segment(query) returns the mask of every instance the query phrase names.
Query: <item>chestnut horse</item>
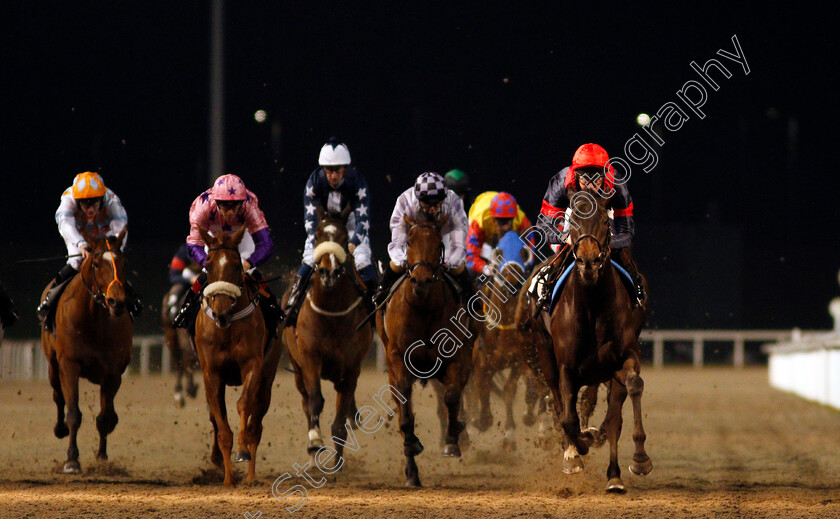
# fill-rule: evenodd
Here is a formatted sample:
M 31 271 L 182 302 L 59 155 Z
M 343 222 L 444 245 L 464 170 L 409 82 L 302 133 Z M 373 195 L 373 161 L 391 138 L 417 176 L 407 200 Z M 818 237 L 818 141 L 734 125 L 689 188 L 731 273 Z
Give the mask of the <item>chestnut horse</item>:
M 118 420 L 114 407 L 114 398 L 121 384 L 121 375 L 130 363 L 132 346 L 132 322 L 125 305 L 125 259 L 120 249 L 126 234 L 126 228 L 117 236 L 94 240 L 86 236 L 92 252 L 81 264 L 79 273 L 68 284 L 56 306 L 54 333 L 43 327 L 41 337 L 43 350 L 49 363 L 49 378 L 57 411 L 57 422 L 54 428 L 56 438 L 70 436 L 66 462 L 62 468 L 65 473 L 81 473 L 77 437 L 82 415 L 79 405 L 79 377 L 84 378 L 100 386 L 100 412 L 95 419 L 99 437 L 99 448 L 95 458 L 107 461 L 107 437 L 116 427 Z M 42 293 L 43 300 L 51 284 Z M 65 404 L 67 413 L 65 422 Z
M 493 250 L 490 262 L 494 272 L 493 277 L 485 281 L 482 290 L 489 304 L 489 314 L 487 320 L 481 328 L 481 334 L 473 350 L 474 380 L 480 407 L 479 415 L 474 422 L 479 431 L 485 431 L 494 423 L 490 405 L 490 394 L 493 387 L 493 377 L 507 368 L 511 368 L 501 392 L 505 405 L 506 415 L 503 445 L 504 450 L 516 450 L 514 434 L 516 425 L 513 415 L 513 404 L 521 374 L 529 375 L 522 361 L 523 336 L 516 327 L 514 317 L 518 295 L 526 281 L 526 264 L 531 257 L 530 250 L 526 248 L 516 232 L 510 230 L 499 242 L 499 247 Z M 534 400 L 527 408 L 532 410 L 537 394 L 532 390 L 526 395 Z
M 356 415 L 355 392 L 362 362 L 372 342 L 373 332 L 371 326 L 363 326 L 358 332 L 355 326 L 366 317 L 366 306 L 351 276 L 357 276 L 352 258 L 347 249 L 346 215 L 327 215 L 319 210 L 319 222 L 315 234 L 314 260 L 316 269 L 313 275 L 312 286 L 300 311 L 296 326 L 283 329 L 283 341 L 295 374 L 296 386 L 301 395 L 303 410 L 307 419 L 308 441 L 307 450 L 313 457 L 323 446 L 319 420 L 325 404 L 321 391 L 321 379 L 332 381 L 336 394 L 336 412 L 331 431 L 337 453 L 336 466 L 318 468 L 339 470 L 342 466 L 343 447 L 348 433 L 345 423 L 354 428 Z
M 542 315 L 552 338 L 551 348 L 545 348 L 545 342 L 537 341 L 541 373 L 553 395 L 555 405 L 565 436 L 562 441 L 564 449 L 563 472 L 569 474 L 578 472 L 584 468 L 580 456 L 585 455 L 595 439 L 590 431 L 582 433 L 577 408 L 578 393 L 582 387 L 606 383 L 608 388 L 608 407 L 603 428 L 610 445 L 610 460 L 607 472 L 607 491 L 622 493 L 626 490 L 621 479 L 617 456 L 617 448 L 622 425 L 622 406 L 629 393 L 633 405 L 635 450 L 630 467 L 631 473 L 644 476 L 652 470 L 652 464 L 644 448 L 646 436 L 642 424 L 641 398 L 644 384 L 640 375 L 640 352 L 638 338 L 646 320 L 646 306 L 633 307 L 619 273 L 610 259 L 610 225 L 606 199 L 583 191 L 579 197 L 570 189 L 573 211 L 570 235 L 574 270 L 549 314 Z
M 268 331 L 258 302 L 259 294 L 256 284 L 246 280 L 238 248 L 247 227 L 243 226 L 231 235 L 222 234 L 215 237 L 200 229 L 201 236 L 208 248 L 206 261 L 207 283 L 203 291 L 202 310 L 196 318 L 194 341 L 202 370 L 206 397 L 210 408 L 210 420 L 214 429 L 214 441 L 210 460 L 219 467 L 223 463 L 225 475 L 224 484 L 232 487 L 235 483 L 231 461 L 249 462 L 246 483 L 255 483 L 256 452 L 262 435 L 262 420 L 270 405 L 272 384 L 276 375 L 281 349 Z M 237 453 L 232 461 L 233 434 L 228 422 L 225 398 L 226 385 L 243 387 L 237 406 L 240 422 Z
M 444 216 L 432 222 L 414 222 L 406 216 L 405 220 L 410 228 L 407 237 L 407 281 L 398 285 L 386 306 L 377 312 L 377 329 L 385 347 L 390 385 L 398 391 L 402 398 L 397 399 L 401 431 L 404 441 L 406 486 L 419 487 L 421 483 L 415 459 L 424 449 L 415 433 L 413 405 L 411 399 L 413 383 L 419 378 L 423 383 L 431 377 L 442 383 L 448 418 L 448 425 L 443 455 L 450 457 L 460 457 L 459 437 L 465 426 L 458 419 L 462 393 L 472 369 L 472 348 L 478 333 L 478 323 L 468 314 L 452 288 L 444 278 L 444 267 L 442 263 L 444 248 L 440 229 L 448 219 Z
M 164 345 L 168 349 L 175 364 L 176 376 L 176 384 L 174 390 L 174 399 L 176 406 L 183 408 L 186 403 L 186 397 L 196 398 L 198 388 L 194 380 L 194 373 L 200 368 L 196 354 L 192 346 L 188 329 L 172 327 L 172 319 L 182 305 L 184 297 L 189 288 L 184 289 L 181 285 L 173 285 L 169 291 L 163 298 L 161 310 L 161 317 L 164 336 Z M 182 382 L 185 378 L 186 382 L 186 390 Z

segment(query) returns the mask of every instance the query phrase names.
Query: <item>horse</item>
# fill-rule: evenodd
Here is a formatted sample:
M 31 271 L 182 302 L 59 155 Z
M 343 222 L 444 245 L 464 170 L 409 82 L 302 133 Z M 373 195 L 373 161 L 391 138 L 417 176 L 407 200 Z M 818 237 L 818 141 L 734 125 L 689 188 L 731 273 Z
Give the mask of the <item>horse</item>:
M 301 309 L 296 325 L 283 328 L 282 338 L 294 372 L 296 386 L 302 398 L 302 407 L 307 419 L 308 439 L 307 451 L 321 470 L 338 472 L 343 466 L 343 449 L 348 432 L 346 426 L 356 427 L 356 413 L 355 392 L 363 361 L 373 340 L 372 326 L 363 326 L 358 332 L 355 326 L 366 317 L 366 306 L 356 284 L 358 280 L 352 257 L 347 250 L 348 238 L 346 227 L 347 212 L 337 215 L 326 214 L 319 207 L 314 250 L 315 271 L 311 288 Z M 337 455 L 333 467 L 322 467 L 317 453 L 324 445 L 320 429 L 320 417 L 325 403 L 321 391 L 321 379 L 331 381 L 337 394 L 335 416 L 331 429 Z M 284 295 L 284 305 L 290 294 L 290 290 Z
M 231 462 L 249 462 L 246 483 L 256 483 L 255 465 L 257 448 L 262 436 L 262 420 L 270 405 L 272 385 L 276 374 L 281 351 L 267 328 L 258 300 L 259 290 L 255 283 L 246 279 L 238 249 L 246 228 L 242 226 L 231 235 L 221 234 L 214 236 L 200 229 L 200 235 L 209 248 L 206 260 L 207 282 L 203 290 L 202 309 L 196 319 L 194 340 L 203 375 L 204 386 L 214 432 L 211 460 L 215 465 L 224 467 L 224 486 L 236 485 Z M 228 422 L 225 398 L 226 385 L 243 387 L 237 406 L 240 422 L 237 453 L 232 458 L 233 434 Z
M 175 284 L 163 297 L 161 308 L 161 319 L 164 336 L 164 345 L 170 352 L 175 364 L 176 374 L 176 382 L 174 390 L 174 400 L 177 407 L 185 407 L 187 396 L 194 399 L 197 395 L 198 387 L 194 380 L 194 373 L 200 368 L 196 354 L 193 349 L 188 330 L 173 327 L 172 320 L 183 302 L 184 296 L 189 287 L 185 291 L 183 285 Z M 186 379 L 186 389 L 181 382 Z
M 610 260 L 610 228 L 607 199 L 584 192 L 578 197 L 576 191 L 570 189 L 573 211 L 570 234 L 574 267 L 557 300 L 541 317 L 551 337 L 551 343 L 541 340 L 535 342 L 540 372 L 553 396 L 555 410 L 563 431 L 562 445 L 564 449 L 562 471 L 569 475 L 583 470 L 582 458 L 596 439 L 591 431 L 581 432 L 581 422 L 577 409 L 578 394 L 583 386 L 590 386 L 589 397 L 594 403 L 591 388 L 605 382 L 608 389 L 608 407 L 602 429 L 610 445 L 610 460 L 607 470 L 607 492 L 625 493 L 617 458 L 617 447 L 622 425 L 622 405 L 629 393 L 633 406 L 635 450 L 629 470 L 636 475 L 647 475 L 652 469 L 652 464 L 644 448 L 646 437 L 642 422 L 641 397 L 645 386 L 640 374 L 640 352 L 638 339 L 646 320 L 646 305 L 634 308 L 617 269 Z
M 468 313 L 445 277 L 442 261 L 444 249 L 441 231 L 447 220 L 446 215 L 431 221 L 414 221 L 406 216 L 404 220 L 409 228 L 407 239 L 407 264 L 406 277 L 395 287 L 387 304 L 376 313 L 377 329 L 385 347 L 390 386 L 399 411 L 400 428 L 404 444 L 406 487 L 422 487 L 415 458 L 425 449 L 415 434 L 413 405 L 411 399 L 413 382 L 419 379 L 424 382 L 431 377 L 443 384 L 443 399 L 448 415 L 448 425 L 443 455 L 449 457 L 460 457 L 459 437 L 465 426 L 458 418 L 462 393 L 472 369 L 472 348 L 478 333 L 478 322 Z
M 96 239 L 85 235 L 92 252 L 81 263 L 79 274 L 70 280 L 56 306 L 53 333 L 44 326 L 41 333 L 42 348 L 49 364 L 49 378 L 57 411 L 57 421 L 53 431 L 57 438 L 69 437 L 69 445 L 63 473 L 77 474 L 81 472 L 77 439 L 82 416 L 79 406 L 79 377 L 84 378 L 100 386 L 100 411 L 96 418 L 96 424 L 99 435 L 99 446 L 96 456 L 97 460 L 107 460 L 107 437 L 116 427 L 118 420 L 114 407 L 114 398 L 121 384 L 121 376 L 131 361 L 132 339 L 132 322 L 126 307 L 125 283 L 125 259 L 121 249 L 126 233 L 125 227 L 118 235 Z M 51 286 L 51 282 L 42 293 L 42 301 Z M 65 421 L 65 404 L 67 412 Z
M 516 449 L 514 434 L 516 425 L 513 415 L 513 403 L 516 395 L 518 382 L 521 375 L 529 376 L 521 360 L 524 337 L 516 327 L 514 317 L 519 293 L 526 281 L 527 266 L 533 256 L 515 231 L 509 231 L 499 240 L 498 245 L 489 256 L 494 275 L 483 284 L 482 290 L 490 305 L 499 315 L 494 319 L 490 317 L 481 330 L 481 334 L 473 349 L 474 379 L 480 408 L 478 416 L 473 422 L 479 431 L 485 431 L 494 423 L 490 406 L 490 394 L 494 387 L 494 376 L 506 369 L 511 368 L 500 394 L 504 399 L 506 414 L 503 449 L 511 451 Z M 527 415 L 533 416 L 533 405 L 537 399 L 537 394 L 530 386 L 527 395 L 534 402 L 529 402 Z

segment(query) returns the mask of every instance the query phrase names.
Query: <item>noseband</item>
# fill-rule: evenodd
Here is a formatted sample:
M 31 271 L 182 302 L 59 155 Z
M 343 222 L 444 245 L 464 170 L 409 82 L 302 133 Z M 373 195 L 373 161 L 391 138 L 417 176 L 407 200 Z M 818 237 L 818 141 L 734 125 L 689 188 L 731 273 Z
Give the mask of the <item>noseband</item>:
M 602 270 L 607 263 L 610 252 L 610 235 L 609 230 L 604 245 L 594 235 L 588 234 L 580 235 L 575 241 L 572 247 L 572 254 L 575 260 L 578 260 L 577 249 L 581 241 L 586 238 L 592 239 L 598 246 L 600 252 L 597 258 L 601 260 L 597 270 Z
M 419 260 L 407 266 L 407 273 L 409 278 L 412 276 L 413 272 L 416 268 L 424 266 L 429 268 L 432 272 L 432 281 L 439 281 L 441 278 L 444 255 L 444 247 L 442 241 L 440 244 L 440 252 L 437 264 L 427 260 Z M 409 234 L 416 227 L 423 227 L 437 229 L 434 225 L 427 222 L 416 224 L 409 229 Z M 411 242 L 407 240 L 407 248 L 411 248 Z
M 102 291 L 98 284 L 96 276 L 96 266 L 92 259 L 90 267 L 93 283 L 93 289 L 84 281 L 84 276 L 81 276 L 82 283 L 92 297 L 95 303 L 107 309 L 106 296 Z M 107 250 L 91 252 L 92 257 L 93 256 L 101 255 L 107 252 L 111 252 L 111 261 L 114 272 L 114 278 L 105 289 L 106 293 L 115 283 L 123 284 L 118 278 L 116 265 L 113 248 L 111 250 L 110 242 L 106 239 Z
M 245 274 L 242 270 L 241 261 L 238 262 L 241 274 L 239 283 L 233 283 L 226 281 L 219 281 L 208 283 L 202 292 L 202 302 L 201 306 L 207 316 L 218 323 L 217 315 L 210 307 L 207 301 L 214 299 L 219 294 L 226 295 L 234 300 L 231 305 L 232 309 L 238 302 L 243 292 L 247 293 L 247 288 L 243 287 L 244 283 Z M 237 312 L 231 315 L 231 322 L 242 319 L 252 314 L 256 308 L 256 299 L 258 295 L 258 291 L 254 291 L 254 297 L 249 299 L 249 304 Z M 223 250 L 228 250 L 238 252 L 238 248 L 229 246 L 208 247 L 208 252 Z

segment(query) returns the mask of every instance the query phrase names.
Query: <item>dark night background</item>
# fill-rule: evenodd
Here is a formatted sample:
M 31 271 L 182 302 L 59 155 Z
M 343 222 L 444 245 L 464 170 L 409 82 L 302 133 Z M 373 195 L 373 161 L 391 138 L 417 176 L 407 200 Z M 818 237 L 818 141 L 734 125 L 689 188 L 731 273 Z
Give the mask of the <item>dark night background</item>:
M 703 107 L 705 119 L 691 116 L 679 132 L 664 132 L 659 166 L 647 175 L 636 167 L 629 185 L 636 206 L 636 258 L 649 280 L 652 299 L 651 327 L 666 328 L 828 328 L 827 302 L 838 293 L 838 173 L 832 156 L 838 144 L 837 80 L 838 44 L 835 15 L 791 4 L 784 10 L 739 10 L 731 4 L 702 4 L 658 10 L 602 4 L 587 9 L 564 2 L 462 6 L 368 5 L 362 8 L 334 2 L 228 2 L 225 8 L 225 170 L 239 174 L 260 199 L 277 246 L 269 274 L 298 263 L 303 240 L 301 193 L 323 143 L 333 134 L 348 143 L 355 163 L 371 185 L 373 254 L 384 259 L 388 236 L 387 221 L 397 196 L 424 170 L 465 169 L 476 193 L 489 189 L 510 191 L 534 220 L 549 178 L 569 163 L 578 144 L 597 141 L 615 156 L 635 131 L 638 112 L 655 113 L 689 79 L 699 79 L 688 63 L 717 58 L 732 72 Z M 61 265 L 60 261 L 23 265 L 15 261 L 66 253 L 53 218 L 61 194 L 79 171 L 97 170 L 122 200 L 129 214 L 129 262 L 146 304 L 155 307 L 136 324 L 137 333 L 155 333 L 160 298 L 167 288 L 167 262 L 188 231 L 187 211 L 191 202 L 208 184 L 210 6 L 208 2 L 5 3 L 0 24 L 2 78 L 0 160 L 4 201 L 0 274 L 24 317 L 8 335 L 36 337 L 34 311 L 40 291 Z M 746 77 L 739 65 L 716 55 L 718 49 L 733 51 L 732 35 L 736 33 L 752 72 Z M 267 110 L 268 120 L 259 125 L 252 116 L 259 109 Z

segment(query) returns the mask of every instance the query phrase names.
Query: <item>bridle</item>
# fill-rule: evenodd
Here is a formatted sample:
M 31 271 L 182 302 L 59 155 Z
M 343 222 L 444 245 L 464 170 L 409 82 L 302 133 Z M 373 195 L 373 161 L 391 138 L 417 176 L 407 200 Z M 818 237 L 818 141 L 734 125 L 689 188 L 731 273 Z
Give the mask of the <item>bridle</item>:
M 443 270 L 444 250 L 444 246 L 441 240 L 439 256 L 437 263 L 427 260 L 419 260 L 407 266 L 407 274 L 410 279 L 413 273 L 416 268 L 424 266 L 428 268 L 432 271 L 432 281 L 439 281 L 441 278 Z M 422 222 L 414 225 L 410 228 L 408 234 L 416 227 L 421 227 L 434 229 L 438 229 L 433 223 L 427 222 Z M 411 247 L 411 242 L 407 239 L 407 249 Z
M 611 234 L 608 228 L 607 236 L 603 244 L 593 234 L 583 234 L 577 237 L 572 246 L 572 255 L 576 262 L 578 260 L 577 249 L 581 241 L 587 238 L 593 240 L 598 246 L 600 252 L 597 258 L 601 260 L 597 268 L 600 272 L 608 262 L 607 261 L 611 252 L 610 243 Z
M 110 242 L 106 237 L 105 242 L 108 249 L 89 253 L 92 256 L 102 255 L 107 252 L 111 252 L 111 261 L 114 273 L 114 278 L 105 289 L 105 293 L 100 289 L 96 275 L 96 264 L 91 257 L 90 264 L 90 268 L 93 285 L 93 289 L 88 285 L 83 276 L 80 276 L 83 285 L 91 296 L 94 302 L 107 309 L 106 295 L 108 290 L 116 283 L 121 285 L 124 283 L 118 279 L 116 263 L 114 253 L 117 250 L 111 248 Z
M 209 287 L 213 284 L 209 282 L 201 294 L 202 302 L 201 306 L 207 316 L 218 323 L 217 315 L 206 301 L 214 301 L 217 295 L 226 295 L 232 299 L 231 309 L 238 304 L 240 295 L 245 291 L 246 295 L 250 291 L 245 283 L 245 273 L 242 267 L 241 261 L 237 261 L 240 275 L 238 283 L 231 283 L 228 281 L 219 280 L 234 286 L 239 291 L 239 295 L 230 290 L 221 289 L 209 295 L 204 293 L 207 287 Z M 258 291 L 255 290 L 249 300 L 249 304 L 231 315 L 231 322 L 242 319 L 250 315 L 255 311 L 257 304 Z M 239 253 L 238 248 L 229 246 L 220 246 L 208 247 L 208 253 L 213 251 L 224 250 L 230 250 Z

